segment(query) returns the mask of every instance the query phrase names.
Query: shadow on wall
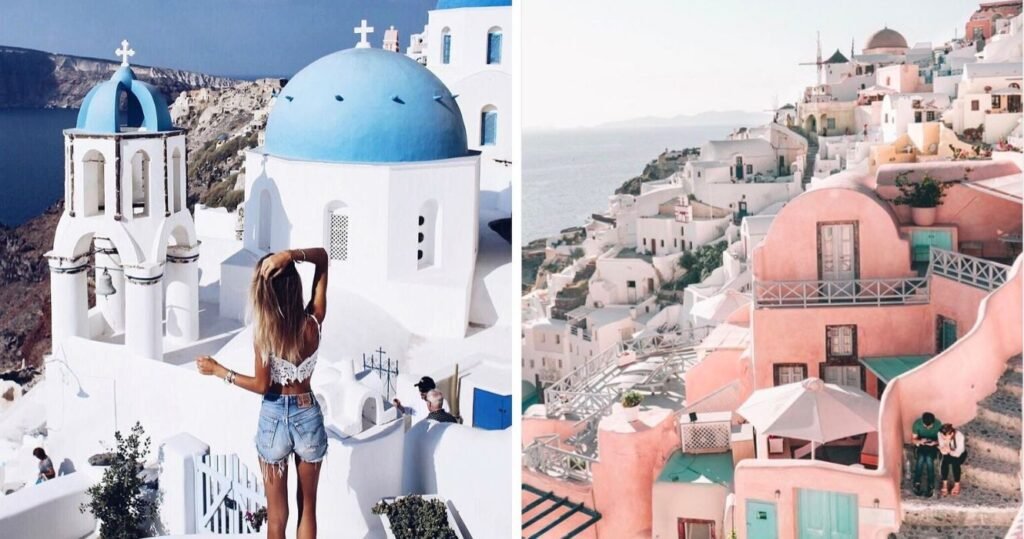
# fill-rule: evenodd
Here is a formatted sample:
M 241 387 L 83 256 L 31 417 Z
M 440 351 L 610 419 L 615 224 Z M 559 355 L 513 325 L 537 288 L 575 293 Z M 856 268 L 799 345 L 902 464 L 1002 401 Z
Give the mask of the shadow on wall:
M 281 243 L 282 238 L 290 238 L 292 226 L 282 205 L 280 193 L 275 183 L 266 173 L 267 155 L 261 155 L 260 174 L 253 182 L 245 203 L 245 211 L 244 236 L 247 244 L 255 246 L 260 249 L 267 250 L 284 247 Z M 311 210 L 320 210 L 311 206 Z

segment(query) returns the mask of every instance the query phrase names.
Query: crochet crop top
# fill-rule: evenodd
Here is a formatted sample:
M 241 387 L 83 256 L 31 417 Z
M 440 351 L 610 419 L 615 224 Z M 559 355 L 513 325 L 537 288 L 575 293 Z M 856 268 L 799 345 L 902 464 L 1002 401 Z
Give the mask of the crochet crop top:
M 271 377 L 272 382 L 279 384 L 283 386 L 296 382 L 301 382 L 310 378 L 315 367 L 318 355 L 319 341 L 316 349 L 312 354 L 297 365 L 285 359 L 277 358 L 272 353 L 270 357 Z M 321 327 L 319 323 L 313 315 L 309 315 L 316 326 L 318 333 L 318 339 L 321 335 Z

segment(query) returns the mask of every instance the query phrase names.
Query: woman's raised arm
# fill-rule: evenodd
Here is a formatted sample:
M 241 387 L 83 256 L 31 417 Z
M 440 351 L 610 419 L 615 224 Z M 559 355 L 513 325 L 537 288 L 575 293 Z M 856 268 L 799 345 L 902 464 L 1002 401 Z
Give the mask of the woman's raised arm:
M 316 318 L 318 323 L 322 323 L 326 314 L 326 297 L 328 277 L 328 268 L 329 258 L 325 249 L 319 247 L 313 248 L 291 250 L 292 260 L 299 262 L 307 262 L 315 265 L 315 271 L 312 285 L 311 298 L 306 310 Z

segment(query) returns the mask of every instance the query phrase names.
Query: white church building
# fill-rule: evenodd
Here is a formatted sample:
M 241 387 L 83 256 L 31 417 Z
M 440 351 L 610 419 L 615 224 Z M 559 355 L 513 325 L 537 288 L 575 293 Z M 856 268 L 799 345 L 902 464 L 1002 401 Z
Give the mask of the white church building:
M 511 0 L 438 0 L 436 8 L 428 12 L 428 22 L 421 34 L 412 34 L 407 54 L 426 66 L 456 95 L 463 115 L 469 148 L 481 152 L 481 194 L 485 204 L 492 204 L 511 214 L 511 189 L 513 174 L 512 162 L 519 142 L 517 116 L 514 111 L 513 70 L 518 64 L 518 33 L 513 31 L 514 15 Z
M 330 256 L 331 285 L 346 287 L 379 305 L 416 334 L 457 337 L 465 333 L 469 320 L 469 305 L 476 259 L 480 154 L 468 148 L 459 104 L 442 82 L 411 58 L 379 49 L 358 47 L 329 54 L 299 71 L 281 91 L 268 118 L 265 146 L 246 152 L 246 198 L 244 250 L 252 255 L 231 258 L 221 272 L 237 285 L 220 287 L 221 315 L 243 319 L 256 254 L 323 244 Z
M 319 532 L 326 537 L 382 537 L 382 522 L 370 510 L 381 497 L 431 493 L 447 500 L 464 536 L 496 537 L 518 525 L 516 506 L 518 441 L 512 430 L 512 355 L 518 341 L 518 271 L 512 265 L 511 243 L 496 232 L 492 223 L 508 216 L 496 197 L 481 199 L 481 151 L 473 149 L 459 99 L 435 74 L 408 56 L 368 47 L 365 20 L 357 47 L 329 54 L 298 72 L 274 99 L 263 146 L 246 151 L 242 238 L 235 238 L 239 215 L 197 205 L 193 215 L 186 206 L 187 132 L 173 125 L 163 96 L 153 87 L 136 80 L 126 59 L 134 53 L 122 42 L 123 66 L 86 96 L 75 128 L 65 131 L 65 205 L 48 258 L 51 269 L 53 344 L 43 381 L 0 414 L 0 491 L 16 490 L 0 500 L 0 529 L 19 537 L 85 537 L 97 526 L 94 518 L 77 510 L 103 471 L 87 459 L 111 446 L 114 434 L 140 422 L 154 442 L 147 471 L 159 479 L 162 530 L 170 536 L 210 531 L 260 502 L 258 469 L 254 441 L 260 396 L 196 373 L 194 359 L 207 353 L 235 372 L 253 371 L 252 329 L 245 324 L 248 287 L 256 260 L 269 251 L 322 245 L 330 255 L 328 307 L 312 388 L 324 411 L 329 443 L 318 494 Z M 413 384 L 423 376 L 433 377 L 464 425 L 426 422 L 426 407 Z M 60 468 L 58 478 L 33 487 L 37 465 L 30 451 L 43 446 Z M 224 498 L 208 499 L 209 489 L 229 488 Z M 390 404 L 396 397 L 404 404 L 405 414 Z M 299 265 L 305 279 L 313 269 Z

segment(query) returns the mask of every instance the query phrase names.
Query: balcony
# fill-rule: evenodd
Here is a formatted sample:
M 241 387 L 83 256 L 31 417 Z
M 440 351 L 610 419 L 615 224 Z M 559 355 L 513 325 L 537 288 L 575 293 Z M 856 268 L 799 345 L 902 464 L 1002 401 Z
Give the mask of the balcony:
M 996 262 L 931 246 L 929 253 L 929 264 L 927 272 L 923 277 L 894 279 L 866 279 L 839 281 L 755 281 L 753 285 L 753 297 L 756 308 L 840 306 L 863 305 L 909 305 L 929 303 L 929 279 L 934 275 L 989 291 L 995 290 L 1006 282 L 1009 266 Z
M 570 327 L 570 331 L 571 335 L 581 337 L 585 341 L 590 342 L 592 339 L 592 335 L 590 331 L 586 328 L 573 325 Z
M 841 281 L 754 281 L 753 286 L 753 297 L 756 308 L 773 307 L 793 307 L 800 308 L 824 306 L 891 305 L 903 305 L 926 304 L 929 300 L 928 278 L 917 278 L 885 279 L 861 279 Z
M 586 484 L 590 484 L 592 477 L 591 465 L 597 461 L 590 457 L 565 450 L 557 447 L 558 442 L 557 435 L 548 435 L 537 439 L 522 450 L 522 464 L 529 469 L 556 478 Z

